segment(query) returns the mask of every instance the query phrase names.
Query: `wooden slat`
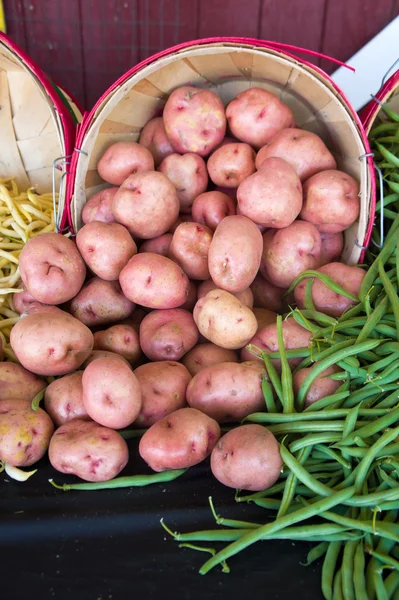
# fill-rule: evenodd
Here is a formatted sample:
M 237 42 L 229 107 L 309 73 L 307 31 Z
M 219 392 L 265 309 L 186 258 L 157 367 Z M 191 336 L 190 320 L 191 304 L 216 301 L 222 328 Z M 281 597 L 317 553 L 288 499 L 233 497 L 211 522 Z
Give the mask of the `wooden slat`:
M 244 1 L 230 0 L 201 0 L 199 8 L 198 31 L 198 35 L 200 38 L 216 36 L 228 36 L 257 37 L 259 32 L 258 25 L 261 4 L 261 0 L 248 0 Z

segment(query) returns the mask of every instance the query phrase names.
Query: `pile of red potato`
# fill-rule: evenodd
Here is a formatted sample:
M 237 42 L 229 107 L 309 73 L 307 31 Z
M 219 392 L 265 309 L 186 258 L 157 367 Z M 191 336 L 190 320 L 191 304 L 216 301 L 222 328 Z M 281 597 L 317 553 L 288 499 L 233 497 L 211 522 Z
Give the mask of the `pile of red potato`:
M 267 377 L 262 359 L 245 347 L 249 344 L 266 353 L 278 350 L 276 318 L 291 306 L 304 307 L 305 279 L 294 289 L 295 298 L 283 296 L 296 277 L 308 269 L 320 270 L 356 297 L 365 271 L 339 262 L 343 246 L 343 233 L 359 216 L 359 184 L 351 176 L 336 169 L 336 160 L 319 136 L 296 127 L 291 110 L 274 95 L 257 87 L 241 93 L 225 107 L 215 92 L 188 86 L 176 89 L 167 100 L 162 117 L 154 118 L 143 127 L 139 143 L 119 142 L 108 148 L 97 165 L 100 176 L 111 186 L 89 199 L 82 212 L 83 225 L 74 241 L 58 234 L 44 234 L 27 241 L 19 260 L 24 291 L 15 295 L 14 305 L 21 317 L 11 332 L 11 345 L 20 364 L 1 363 L 0 418 L 0 460 L 15 466 L 31 466 L 47 452 L 54 469 L 94 482 L 114 478 L 128 462 L 128 447 L 118 430 L 129 428 L 148 428 L 140 440 L 140 455 L 154 471 L 189 467 L 211 455 L 211 470 L 223 484 L 250 490 L 265 489 L 277 479 L 282 465 L 277 440 L 264 426 L 252 425 L 237 426 L 221 437 L 220 423 L 237 423 L 251 413 L 265 409 L 261 378 Z M 316 310 L 338 317 L 353 302 L 315 279 L 311 293 Z M 308 347 L 312 335 L 290 316 L 282 322 L 285 349 Z M 326 377 L 333 367 L 316 379 L 308 393 L 307 404 L 334 392 L 341 383 Z M 32 410 L 31 399 L 48 385 L 43 376 L 56 377 L 45 390 L 44 409 Z M 309 369 L 301 369 L 294 376 L 294 387 L 300 385 Z M 291 369 L 296 367 L 301 359 L 290 359 Z

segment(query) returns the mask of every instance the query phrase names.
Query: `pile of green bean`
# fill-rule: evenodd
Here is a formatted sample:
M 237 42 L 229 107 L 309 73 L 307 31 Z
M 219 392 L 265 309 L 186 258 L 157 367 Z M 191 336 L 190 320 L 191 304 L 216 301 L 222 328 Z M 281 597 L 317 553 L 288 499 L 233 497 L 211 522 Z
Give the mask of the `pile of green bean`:
M 377 126 L 371 135 L 378 163 L 383 172 L 385 190 L 394 191 L 385 198 L 385 224 L 391 221 L 382 249 L 376 257 L 374 248 L 369 253 L 369 266 L 360 290 L 358 302 L 337 319 L 317 312 L 311 300 L 311 285 L 316 276 L 322 277 L 326 284 L 340 293 L 345 292 L 327 277 L 311 272 L 304 273 L 299 279 L 308 278 L 304 310 L 295 309 L 289 314 L 312 333 L 312 344 L 306 349 L 285 351 L 282 338 L 281 316 L 278 320 L 279 352 L 263 356 L 268 375 L 263 384 L 267 412 L 251 414 L 244 421 L 263 424 L 279 438 L 284 467 L 279 481 L 268 490 L 249 494 L 236 494 L 236 501 L 252 503 L 276 513 L 274 520 L 260 523 L 222 519 L 209 501 L 219 529 L 176 534 L 163 525 L 182 545 L 212 553 L 199 572 L 204 575 L 217 565 L 228 571 L 226 560 L 259 540 L 274 539 L 304 540 L 317 543 L 307 555 L 307 565 L 324 557 L 322 572 L 322 591 L 325 599 L 364 600 L 399 598 L 399 525 L 397 521 L 399 506 L 399 159 L 399 117 L 393 122 Z M 307 391 L 317 376 L 331 365 L 339 365 L 343 371 L 329 376 L 342 382 L 336 393 L 304 408 Z M 303 359 L 297 369 L 314 365 L 294 398 L 291 372 L 287 360 L 294 357 Z M 281 377 L 273 367 L 271 358 L 280 358 L 282 366 Z M 209 548 L 209 543 L 226 542 L 221 549 Z M 374 234 L 375 248 L 381 242 L 377 228 Z

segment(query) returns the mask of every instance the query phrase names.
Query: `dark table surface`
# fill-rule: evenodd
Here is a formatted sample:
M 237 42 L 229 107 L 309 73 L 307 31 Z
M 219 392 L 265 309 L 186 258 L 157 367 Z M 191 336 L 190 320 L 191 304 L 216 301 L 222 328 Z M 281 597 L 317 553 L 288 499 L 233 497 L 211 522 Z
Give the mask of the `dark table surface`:
M 188 531 L 217 528 L 208 505 L 208 496 L 212 496 L 217 512 L 222 516 L 265 523 L 272 516 L 258 506 L 234 503 L 234 492 L 218 483 L 211 475 L 207 463 L 196 466 L 175 481 L 146 487 L 84 492 L 55 490 L 47 481 L 52 477 L 57 483 L 72 482 L 73 478 L 56 473 L 44 458 L 38 465 L 39 471 L 25 483 L 12 482 L 4 473 L 0 476 L 0 561 L 2 578 L 0 600 L 17 600 L 29 598 L 68 600 L 124 600 L 129 598 L 152 599 L 163 595 L 174 600 L 197 600 L 207 598 L 290 600 L 320 599 L 320 565 L 302 566 L 311 544 L 286 541 L 266 541 L 258 543 L 229 560 L 230 574 L 223 574 L 218 567 L 205 576 L 198 575 L 198 570 L 209 555 L 180 547 L 160 526 L 161 516 L 173 531 Z M 148 471 L 137 453 L 137 441 L 130 440 L 131 459 L 123 474 L 144 473 Z

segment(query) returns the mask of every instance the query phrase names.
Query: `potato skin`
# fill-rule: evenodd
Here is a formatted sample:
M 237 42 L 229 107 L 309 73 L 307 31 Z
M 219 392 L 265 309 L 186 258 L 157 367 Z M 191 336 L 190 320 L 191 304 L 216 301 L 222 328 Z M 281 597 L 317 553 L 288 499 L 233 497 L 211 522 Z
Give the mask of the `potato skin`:
M 274 311 L 278 313 L 282 313 L 284 309 L 284 300 L 283 296 L 286 290 L 283 288 L 278 287 L 267 281 L 259 272 L 250 286 L 254 299 L 254 306 Z
M 265 160 L 271 157 L 278 157 L 288 162 L 294 169 L 302 182 L 318 172 L 331 169 L 336 169 L 336 162 L 333 156 L 320 137 L 311 132 L 295 128 L 288 128 L 282 130 L 275 135 L 271 141 L 260 149 L 256 157 L 255 165 L 257 169 L 261 169 Z
M 47 384 L 45 380 L 30 372 L 21 365 L 13 362 L 0 362 L 0 400 L 23 400 L 32 401 L 35 396 L 41 391 L 46 388 Z
M 220 191 L 213 191 L 205 192 L 195 198 L 192 207 L 192 215 L 195 221 L 205 225 L 213 232 L 224 218 L 235 214 L 235 201 L 228 195 Z
M 197 301 L 193 314 L 195 322 L 200 332 L 206 339 L 223 348 L 230 349 L 239 349 L 246 345 L 256 332 L 257 328 L 257 322 L 255 317 L 251 310 L 245 306 L 236 298 L 231 294 L 223 290 L 212 290 L 205 296 Z
M 173 235 L 169 250 L 169 257 L 179 265 L 189 278 L 197 280 L 204 280 L 209 278 L 208 258 L 209 250 L 212 240 L 212 231 L 202 224 L 194 223 L 183 223 L 178 226 Z
M 245 306 L 252 309 L 254 302 L 253 294 L 250 288 L 247 288 L 239 292 L 230 292 L 234 296 Z M 197 294 L 197 298 L 199 299 L 206 295 L 209 291 L 217 289 L 221 289 L 214 283 L 212 279 L 208 279 L 199 284 Z
M 39 375 L 54 376 L 67 374 L 79 368 L 89 355 L 93 347 L 93 336 L 91 332 L 83 323 L 64 311 L 54 308 L 50 320 L 47 313 L 42 312 L 25 316 L 16 323 L 12 329 L 10 338 L 12 347 L 17 358 L 22 365 L 31 372 Z
M 141 408 L 141 391 L 139 382 L 129 366 L 118 357 L 103 357 L 95 360 L 86 367 L 82 377 L 83 395 L 83 404 L 89 416 L 99 424 L 114 429 L 119 429 L 129 426 L 137 417 Z
M 149 313 L 143 320 L 140 326 L 140 345 L 144 353 L 149 359 L 154 361 L 167 360 L 178 360 L 197 343 L 199 334 L 192 315 L 187 310 L 176 308 L 178 309 L 160 310 L 155 310 Z
M 182 305 L 187 300 L 189 288 L 189 281 L 186 275 L 178 265 L 168 258 L 152 253 L 143 252 L 138 254 L 131 259 L 121 272 L 119 281 L 124 295 L 133 302 L 148 308 L 159 309 L 175 308 Z
M 331 379 L 327 379 L 329 375 L 343 371 L 338 366 L 334 365 L 324 370 L 312 383 L 305 398 L 305 407 L 309 406 L 320 399 L 333 394 L 338 390 L 342 383 L 341 381 L 335 381 Z M 302 384 L 306 378 L 317 364 L 316 362 L 313 367 L 300 369 L 293 376 L 293 387 L 295 395 L 297 395 Z
M 113 185 L 117 186 L 121 185 L 128 176 L 140 172 L 154 170 L 154 160 L 149 150 L 142 145 L 134 142 L 116 142 L 107 149 L 99 161 L 97 167 L 98 173 L 104 180 Z
M 86 359 L 82 365 L 83 370 L 91 363 L 99 358 L 106 358 L 110 357 L 113 358 L 117 358 L 123 361 L 128 367 L 132 369 L 132 367 L 128 361 L 123 357 L 119 354 L 112 352 L 104 350 L 93 350 L 90 354 L 88 358 Z
M 162 117 L 156 117 L 147 122 L 140 133 L 139 143 L 148 149 L 151 153 L 154 159 L 155 167 L 159 166 L 165 157 L 174 152 L 173 146 L 171 144 L 168 137 L 167 137 Z
M 18 287 L 24 291 L 13 294 L 12 302 L 14 310 L 19 314 L 25 313 L 33 303 L 34 304 L 38 303 L 37 300 L 21 285 Z
M 192 313 L 192 312 L 197 301 L 197 287 L 194 281 L 189 280 L 189 284 L 187 298 L 185 302 L 179 307 L 181 308 L 188 311 Z
M 117 223 L 104 223 L 97 221 L 85 225 L 76 235 L 76 244 L 84 260 L 93 273 L 102 279 L 108 281 L 118 280 L 120 272 L 127 263 L 130 258 L 137 253 L 137 246 L 126 228 Z
M 186 392 L 187 386 L 191 379 L 191 375 L 185 366 L 175 361 L 162 361 L 148 363 L 140 366 L 135 369 L 134 373 L 140 384 L 142 395 L 142 405 L 141 410 L 135 422 L 135 426 L 142 428 L 147 428 L 171 413 L 186 406 Z
M 268 309 L 262 308 L 256 308 L 256 307 L 252 309 L 258 323 L 258 331 L 259 331 L 268 325 L 275 323 L 278 315 L 277 313 Z
M 83 404 L 83 394 L 82 381 L 83 371 L 77 371 L 55 380 L 46 389 L 44 399 L 44 406 L 46 411 L 49 415 L 56 426 L 58 427 L 67 422 L 76 418 L 89 420 L 90 419 Z
M 76 295 L 82 287 L 86 274 L 86 267 L 82 258 L 74 243 L 69 239 L 57 233 L 44 233 L 28 240 L 20 254 L 19 263 L 22 281 L 25 287 L 36 300 L 45 304 L 61 304 L 68 301 Z
M 157 171 L 142 172 L 129 176 L 123 183 L 114 197 L 112 205 L 112 211 L 116 220 L 127 228 L 131 234 L 142 239 L 150 239 L 166 233 L 177 219 L 180 205 L 174 185 L 166 176 L 158 172 Z
M 257 424 L 249 424 L 235 428 L 224 435 L 213 449 L 211 457 L 211 469 L 214 476 L 223 484 L 229 487 L 252 491 L 259 491 L 270 488 L 278 479 L 283 465 L 279 445 L 273 434 L 266 428 Z
M 182 363 L 193 377 L 202 370 L 216 364 L 230 362 L 238 363 L 238 357 L 235 351 L 222 348 L 212 343 L 201 343 L 192 348 L 182 359 Z
M 87 326 L 91 327 L 119 321 L 130 316 L 136 305 L 123 295 L 119 281 L 105 281 L 97 277 L 95 277 L 85 283 L 78 295 L 72 301 L 70 307 L 71 314 Z
M 45 411 L 39 408 L 35 411 L 31 408 L 31 400 L 12 399 L 10 400 L 0 400 L 0 460 L 17 467 L 29 466 L 35 463 L 43 457 L 47 450 L 54 428 L 52 421 Z
M 273 94 L 261 88 L 253 87 L 237 95 L 228 105 L 226 109 L 226 117 L 231 133 L 238 139 L 250 145 L 256 149 L 260 148 L 273 139 L 273 138 L 280 130 L 294 126 L 294 118 L 290 109 Z
M 223 103 L 217 95 L 210 90 L 202 89 L 191 86 L 182 86 L 171 93 L 164 107 L 163 118 L 166 133 L 176 152 L 182 154 L 193 152 L 203 157 L 208 155 L 224 138 L 226 127 L 226 120 Z
M 188 386 L 186 394 L 188 404 L 193 408 L 200 410 L 220 423 L 229 422 L 237 422 L 252 413 L 264 410 L 265 403 L 261 385 L 261 375 L 259 371 L 251 366 L 234 362 L 226 362 L 213 365 L 203 369 L 193 377 Z
M 211 452 L 220 437 L 220 428 L 217 422 L 201 412 L 192 408 L 182 408 L 157 421 L 141 438 L 139 448 L 140 455 L 154 471 L 159 472 L 172 469 L 188 468 L 204 460 Z
M 98 331 L 93 334 L 94 340 L 93 350 L 106 350 L 122 356 L 129 362 L 134 363 L 138 361 L 142 354 L 139 342 L 139 336 L 136 330 L 131 325 L 125 324 L 117 324 L 105 330 Z
M 144 252 L 148 252 L 158 254 L 167 257 L 169 253 L 169 250 L 173 235 L 170 233 L 166 233 L 150 240 L 147 240 L 141 244 L 139 251 L 140 253 Z
M 313 224 L 297 220 L 287 227 L 282 229 L 266 231 L 263 236 L 263 250 L 260 270 L 262 275 L 274 285 L 283 288 L 288 288 L 297 276 L 309 269 L 316 269 L 320 266 L 321 244 L 320 234 Z
M 254 279 L 260 266 L 262 254 L 262 236 L 256 225 L 249 218 L 242 216 L 229 216 L 222 220 L 216 229 L 210 246 L 208 258 L 211 278 L 219 287 L 229 292 L 239 292 L 249 287 Z
M 49 457 L 51 465 L 60 473 L 73 474 L 86 481 L 92 482 L 107 481 L 117 476 L 127 464 L 129 456 L 127 444 L 120 434 L 113 430 L 102 426 L 95 422 L 77 419 L 64 424 L 54 433 L 49 446 Z
M 255 172 L 255 152 L 248 144 L 240 143 L 231 143 L 219 146 L 210 156 L 207 163 L 207 168 L 211 179 L 215 185 L 230 188 L 236 188 L 247 178 Z
M 190 212 L 193 202 L 196 197 L 207 189 L 208 181 L 208 174 L 206 165 L 204 161 L 198 154 L 190 153 L 182 155 L 175 153 L 168 155 L 162 162 L 157 170 L 167 176 L 176 188 L 178 197 L 180 204 L 180 212 L 185 213 Z
M 334 262 L 339 262 L 340 257 L 342 253 L 344 245 L 344 237 L 342 232 L 338 232 L 336 233 L 321 233 L 321 256 L 320 258 L 321 262 L 321 266 Z
M 94 221 L 98 221 L 106 223 L 116 222 L 112 212 L 112 203 L 115 195 L 119 188 L 117 187 L 111 187 L 100 191 L 89 199 L 84 206 L 82 210 L 82 220 L 84 224 L 87 224 Z

